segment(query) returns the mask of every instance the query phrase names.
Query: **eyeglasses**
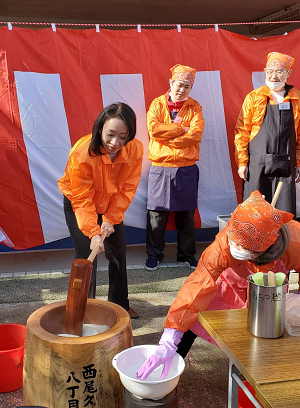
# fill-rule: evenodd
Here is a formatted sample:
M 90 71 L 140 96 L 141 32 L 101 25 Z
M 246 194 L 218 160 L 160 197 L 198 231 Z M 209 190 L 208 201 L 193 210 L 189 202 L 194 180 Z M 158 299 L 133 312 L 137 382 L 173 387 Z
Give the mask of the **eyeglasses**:
M 283 76 L 287 71 L 285 70 L 278 70 L 266 69 L 265 71 L 268 75 L 272 76 L 274 74 L 279 77 Z

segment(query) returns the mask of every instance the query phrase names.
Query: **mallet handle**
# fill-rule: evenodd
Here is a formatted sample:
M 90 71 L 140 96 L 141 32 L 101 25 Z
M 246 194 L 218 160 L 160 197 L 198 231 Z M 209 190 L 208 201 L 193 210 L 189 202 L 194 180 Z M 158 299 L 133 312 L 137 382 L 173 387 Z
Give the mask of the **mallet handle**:
M 284 182 L 280 181 L 277 186 L 276 190 L 271 203 L 272 206 L 275 207 L 277 201 L 281 190 L 283 185 L 283 183 Z
M 99 251 L 99 247 L 100 247 L 99 245 L 95 245 L 90 254 L 88 258 L 86 259 L 89 261 L 93 262 Z M 103 243 L 107 235 L 107 231 L 105 229 L 103 233 L 101 236 L 102 241 Z

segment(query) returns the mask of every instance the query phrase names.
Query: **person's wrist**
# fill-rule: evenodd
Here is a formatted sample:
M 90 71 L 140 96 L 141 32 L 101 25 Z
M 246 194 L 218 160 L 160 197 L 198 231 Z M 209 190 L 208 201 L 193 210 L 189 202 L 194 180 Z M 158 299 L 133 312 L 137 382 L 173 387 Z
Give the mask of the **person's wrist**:
M 160 345 L 165 345 L 167 348 L 172 349 L 176 347 L 176 351 L 177 350 L 177 346 L 180 342 L 183 336 L 184 332 L 180 331 L 176 329 L 170 328 L 165 328 L 163 333 L 159 342 Z

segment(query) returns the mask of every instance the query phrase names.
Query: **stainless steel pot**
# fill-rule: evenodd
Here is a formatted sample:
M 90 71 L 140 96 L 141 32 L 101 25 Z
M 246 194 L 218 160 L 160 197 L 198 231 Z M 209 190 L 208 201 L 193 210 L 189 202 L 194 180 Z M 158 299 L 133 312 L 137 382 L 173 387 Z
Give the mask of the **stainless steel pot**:
M 282 286 L 264 286 L 254 283 L 251 276 L 247 279 L 249 283 L 248 288 L 248 307 L 247 330 L 255 336 L 265 338 L 277 338 L 282 336 L 284 332 L 285 320 L 285 311 L 287 287 L 288 283 L 286 278 Z

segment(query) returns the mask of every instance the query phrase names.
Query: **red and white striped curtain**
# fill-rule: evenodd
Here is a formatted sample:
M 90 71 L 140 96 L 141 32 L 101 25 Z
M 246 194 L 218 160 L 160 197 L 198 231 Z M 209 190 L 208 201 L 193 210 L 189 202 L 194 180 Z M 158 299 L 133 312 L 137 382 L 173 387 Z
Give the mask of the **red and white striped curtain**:
M 205 131 L 200 147 L 200 159 L 198 163 L 200 174 L 198 204 L 202 228 L 217 226 L 216 215 L 230 213 L 241 199 L 241 181 L 238 177 L 234 158 L 233 133 L 236 120 L 244 98 L 249 91 L 264 84 L 263 70 L 268 52 L 277 51 L 292 55 L 296 60 L 289 82 L 300 89 L 300 30 L 285 35 L 256 40 L 226 31 L 181 29 L 161 30 L 134 29 L 118 31 L 101 29 L 99 33 L 94 29 L 83 30 L 49 29 L 36 30 L 0 27 L 0 242 L 17 249 L 24 249 L 61 239 L 69 235 L 65 223 L 62 206 L 62 196 L 57 187 L 57 180 L 63 173 L 71 146 L 81 137 L 91 132 L 94 121 L 104 106 L 117 101 L 124 101 L 136 111 L 138 123 L 137 137 L 143 142 L 145 151 L 141 181 L 134 199 L 125 216 L 125 225 L 141 228 L 145 228 L 146 216 L 147 178 L 150 164 L 147 158 L 148 135 L 146 125 L 146 112 L 152 100 L 167 91 L 171 67 L 178 63 L 191 66 L 197 69 L 196 80 L 190 95 L 202 104 L 205 123 Z

